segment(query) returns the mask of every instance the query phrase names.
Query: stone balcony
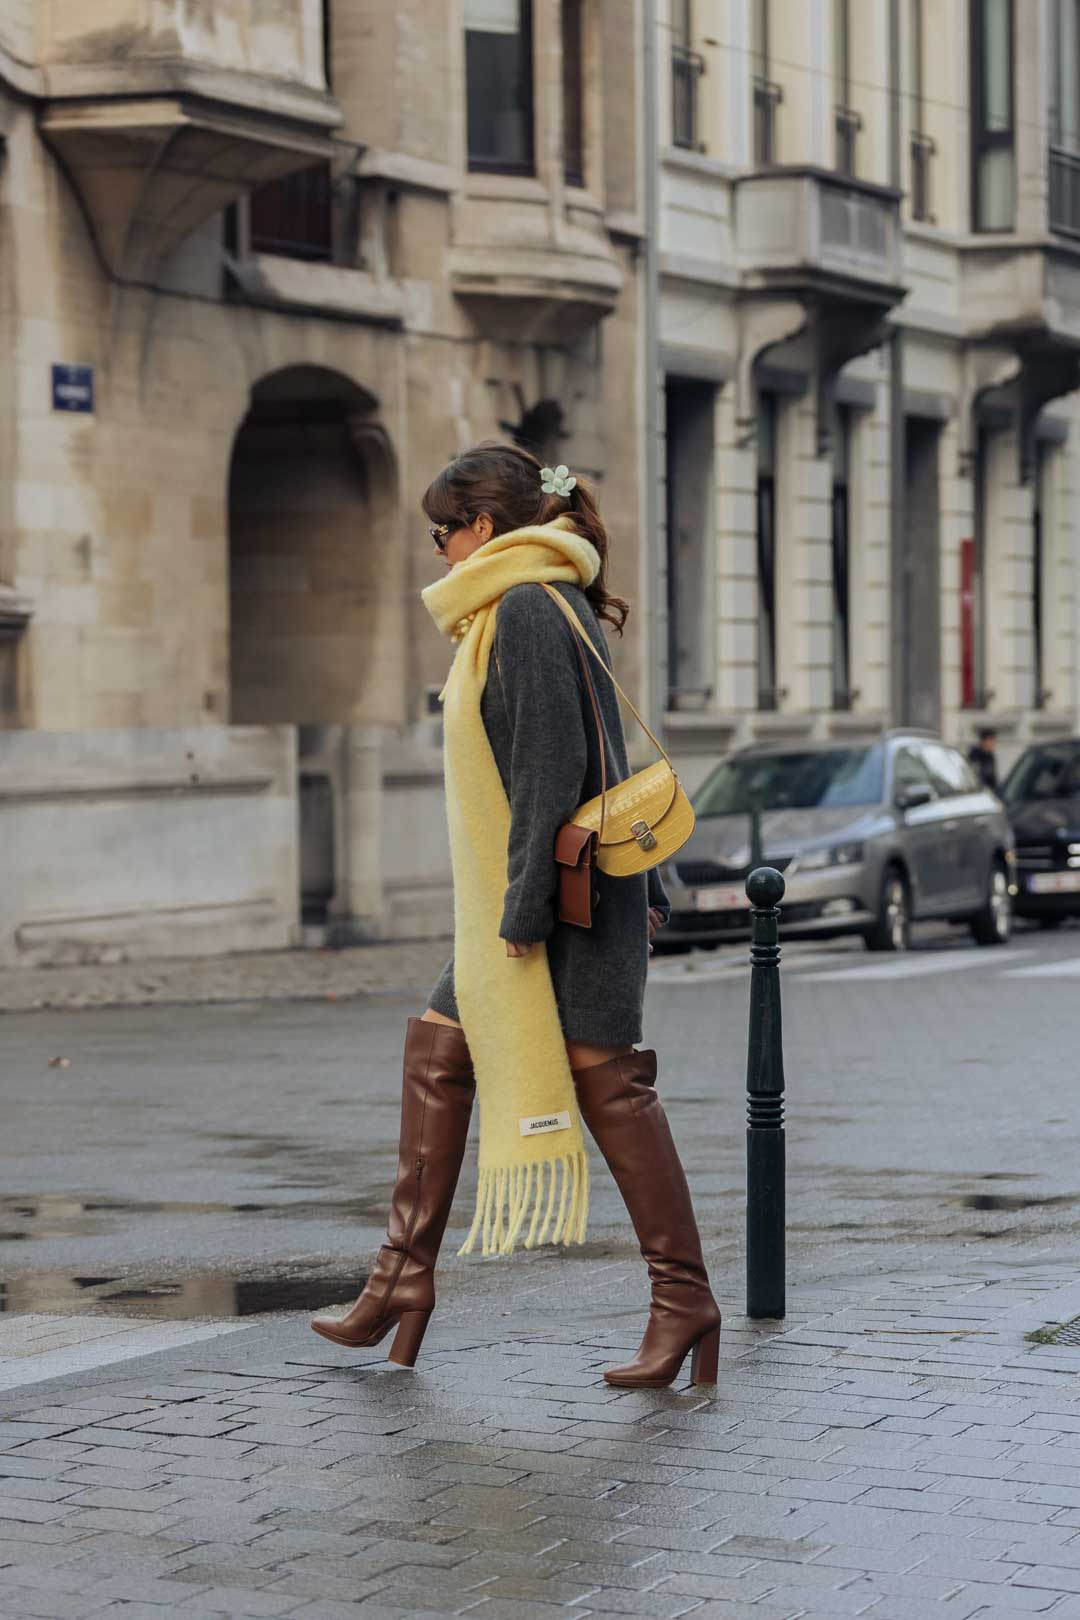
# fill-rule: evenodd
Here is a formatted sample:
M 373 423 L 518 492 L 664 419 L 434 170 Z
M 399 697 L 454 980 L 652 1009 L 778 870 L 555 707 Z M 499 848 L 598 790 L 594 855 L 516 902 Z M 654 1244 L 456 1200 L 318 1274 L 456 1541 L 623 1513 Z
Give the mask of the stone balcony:
M 478 331 L 491 340 L 549 343 L 573 340 L 614 310 L 625 279 L 599 206 L 590 202 L 570 207 L 533 179 L 506 180 L 496 176 L 471 176 L 468 192 L 457 206 L 453 241 L 448 260 L 452 290 Z
M 198 7 L 185 0 L 103 0 L 92 8 L 82 0 L 52 0 L 43 59 L 45 93 L 39 128 L 77 186 L 109 270 L 124 279 L 147 279 L 191 231 L 246 191 L 330 155 L 330 133 L 341 117 L 325 83 L 322 0 L 218 0 Z
M 832 172 L 806 167 L 759 170 L 735 180 L 734 241 L 742 285 L 750 290 L 805 292 L 889 308 L 903 297 L 900 193 Z
M 906 295 L 902 264 L 903 243 L 899 192 L 832 172 L 806 166 L 761 169 L 733 181 L 733 239 L 738 278 L 741 336 L 737 378 L 739 419 L 748 424 L 756 418 L 756 392 L 760 364 L 790 367 L 814 379 L 819 454 L 827 450 L 833 386 L 840 370 L 851 360 L 885 341 L 888 314 Z
M 1050 231 L 1031 235 L 1015 234 L 968 238 L 961 253 L 961 305 L 968 328 L 970 354 L 968 396 L 970 422 L 968 452 L 974 449 L 974 425 L 977 414 L 1005 413 L 1017 432 L 1021 481 L 1029 479 L 1034 463 L 1036 420 L 1049 402 L 1080 388 L 1080 239 Z

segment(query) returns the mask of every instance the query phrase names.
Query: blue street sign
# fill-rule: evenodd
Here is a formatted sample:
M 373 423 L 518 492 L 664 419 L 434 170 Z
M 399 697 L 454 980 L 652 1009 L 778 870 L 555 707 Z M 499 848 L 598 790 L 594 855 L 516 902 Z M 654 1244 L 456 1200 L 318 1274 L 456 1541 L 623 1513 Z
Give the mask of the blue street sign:
M 57 411 L 92 413 L 94 409 L 94 387 L 93 370 L 92 366 L 53 364 L 52 369 L 52 408 Z

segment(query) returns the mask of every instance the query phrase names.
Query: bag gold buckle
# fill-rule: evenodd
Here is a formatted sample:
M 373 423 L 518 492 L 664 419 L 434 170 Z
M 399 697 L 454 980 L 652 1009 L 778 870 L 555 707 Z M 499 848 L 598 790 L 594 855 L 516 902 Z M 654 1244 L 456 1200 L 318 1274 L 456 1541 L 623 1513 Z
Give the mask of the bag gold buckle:
M 656 847 L 657 841 L 648 824 L 643 818 L 632 823 L 630 829 L 633 835 L 643 850 L 651 850 Z

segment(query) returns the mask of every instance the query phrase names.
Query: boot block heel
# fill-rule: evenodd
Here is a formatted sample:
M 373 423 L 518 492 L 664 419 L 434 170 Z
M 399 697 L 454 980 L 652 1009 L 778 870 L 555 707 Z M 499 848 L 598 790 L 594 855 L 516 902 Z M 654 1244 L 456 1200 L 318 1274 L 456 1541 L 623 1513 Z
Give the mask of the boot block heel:
M 691 1362 L 691 1385 L 713 1384 L 717 1382 L 719 1356 L 720 1326 L 718 1325 L 696 1342 L 693 1348 Z
M 400 1318 L 388 1359 L 405 1367 L 414 1367 L 432 1312 L 431 1310 L 418 1310 L 404 1313 Z

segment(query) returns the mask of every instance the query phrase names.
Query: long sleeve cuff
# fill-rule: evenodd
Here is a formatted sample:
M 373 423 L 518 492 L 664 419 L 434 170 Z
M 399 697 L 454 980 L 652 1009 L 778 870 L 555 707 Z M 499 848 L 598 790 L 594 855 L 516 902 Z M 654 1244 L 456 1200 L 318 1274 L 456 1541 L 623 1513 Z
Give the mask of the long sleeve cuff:
M 555 909 L 552 903 L 540 907 L 517 904 L 508 894 L 498 934 L 502 939 L 518 943 L 536 943 L 547 939 L 553 931 L 555 922 Z

